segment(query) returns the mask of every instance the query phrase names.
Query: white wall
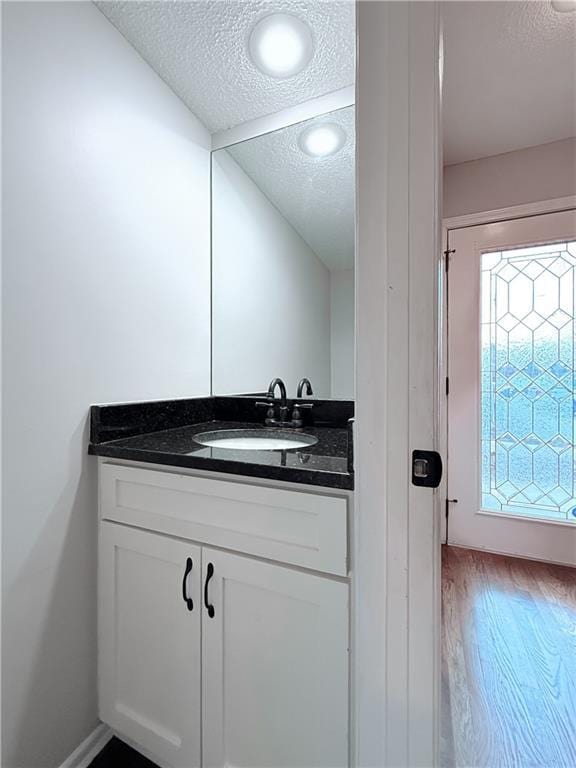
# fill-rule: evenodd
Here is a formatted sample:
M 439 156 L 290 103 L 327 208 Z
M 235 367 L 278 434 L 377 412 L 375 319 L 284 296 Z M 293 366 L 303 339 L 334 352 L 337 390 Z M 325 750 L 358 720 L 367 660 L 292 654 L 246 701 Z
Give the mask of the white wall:
M 456 165 L 444 167 L 443 214 L 445 218 L 569 196 L 576 195 L 576 138 L 559 141 Z
M 207 394 L 209 390 L 209 141 L 207 132 L 95 7 L 89 2 L 3 3 L 4 226 L 3 319 L 4 386 L 3 457 L 3 768 L 51 768 L 60 764 L 96 724 L 96 459 L 86 457 L 88 408 L 90 403 Z
M 266 389 L 271 379 L 279 375 L 285 382 L 292 397 L 300 377 L 309 376 L 317 396 L 330 396 L 330 282 L 328 270 L 306 243 L 225 150 L 213 154 L 213 286 L 214 304 L 213 327 L 214 344 L 213 367 L 213 387 L 215 394 L 259 391 Z
M 331 396 L 334 398 L 353 399 L 355 382 L 354 355 L 354 269 L 334 270 L 330 273 L 331 295 Z

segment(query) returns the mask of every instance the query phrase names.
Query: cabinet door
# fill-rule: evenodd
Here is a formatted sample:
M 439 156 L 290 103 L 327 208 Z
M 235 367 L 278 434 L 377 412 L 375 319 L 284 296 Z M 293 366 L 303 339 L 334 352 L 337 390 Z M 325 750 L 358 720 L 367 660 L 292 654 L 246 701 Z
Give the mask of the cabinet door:
M 110 523 L 101 523 L 99 574 L 99 691 L 101 719 L 122 735 L 133 741 L 163 764 L 180 768 L 195 768 L 200 765 L 200 703 L 201 685 L 200 666 L 201 590 L 201 549 L 186 542 Z
M 203 548 L 203 568 L 205 590 L 202 618 L 203 710 L 203 768 L 238 766 L 254 768 L 337 768 L 348 765 L 348 586 L 340 582 L 239 556 Z M 207 611 L 206 602 L 213 607 L 213 617 Z

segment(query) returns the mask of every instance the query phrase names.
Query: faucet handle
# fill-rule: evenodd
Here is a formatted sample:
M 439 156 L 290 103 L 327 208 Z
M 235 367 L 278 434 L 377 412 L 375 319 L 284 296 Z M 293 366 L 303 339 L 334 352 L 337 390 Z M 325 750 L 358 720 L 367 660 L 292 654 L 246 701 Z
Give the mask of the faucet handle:
M 256 402 L 255 405 L 257 407 L 263 407 L 267 408 L 266 416 L 265 420 L 265 424 L 269 424 L 269 423 L 274 421 L 275 412 L 274 411 L 274 403 L 272 399 L 267 402 Z
M 314 407 L 314 403 L 294 403 L 293 407 L 292 416 L 292 423 L 294 427 L 299 428 L 303 427 L 303 423 L 300 411 L 304 409 L 308 409 L 310 410 Z

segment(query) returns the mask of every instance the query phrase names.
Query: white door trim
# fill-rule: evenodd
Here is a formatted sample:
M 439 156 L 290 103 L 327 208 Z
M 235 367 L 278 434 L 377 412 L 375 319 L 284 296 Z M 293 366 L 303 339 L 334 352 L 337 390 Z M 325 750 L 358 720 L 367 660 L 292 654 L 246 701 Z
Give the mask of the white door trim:
M 434 492 L 410 484 L 410 454 L 414 448 L 434 448 L 437 354 L 435 301 L 440 249 L 440 197 L 441 159 L 439 121 L 439 9 L 437 3 L 359 2 L 358 7 L 357 131 L 356 370 L 357 416 L 355 438 L 356 491 L 353 538 L 354 614 L 353 644 L 355 664 L 354 676 L 355 768 L 436 767 L 438 758 L 440 591 L 438 518 L 434 511 Z
M 443 229 L 448 230 L 485 224 L 512 219 L 563 211 L 576 208 L 576 195 L 519 205 L 468 214 L 443 219 Z

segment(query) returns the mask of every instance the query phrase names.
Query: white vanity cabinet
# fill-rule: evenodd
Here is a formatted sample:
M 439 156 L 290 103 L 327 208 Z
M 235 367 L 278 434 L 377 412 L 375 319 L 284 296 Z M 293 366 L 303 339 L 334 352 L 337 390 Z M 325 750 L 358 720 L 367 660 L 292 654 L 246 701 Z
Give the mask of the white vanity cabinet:
M 144 531 L 104 522 L 100 532 L 99 573 L 99 698 L 100 718 L 120 734 L 137 744 L 166 765 L 184 768 L 198 768 L 201 763 L 201 549 L 191 543 Z M 191 612 L 183 598 L 183 588 L 194 604 Z
M 308 492 L 192 475 L 103 462 L 100 469 L 99 670 L 101 719 L 163 766 L 182 768 L 240 766 L 274 768 L 343 768 L 349 764 L 349 583 L 346 577 L 347 497 L 324 489 Z M 319 564 L 319 569 L 301 568 L 301 560 Z
M 283 766 L 291 768 L 334 768 L 347 765 L 348 675 L 347 643 L 348 629 L 346 584 L 228 553 L 203 549 L 203 571 L 213 564 L 214 575 L 208 587 L 209 601 L 214 607 L 213 619 L 204 610 L 202 620 L 203 733 L 204 767 L 211 768 L 226 766 Z

